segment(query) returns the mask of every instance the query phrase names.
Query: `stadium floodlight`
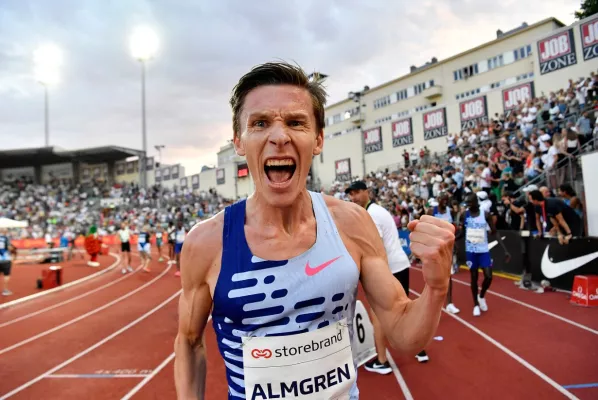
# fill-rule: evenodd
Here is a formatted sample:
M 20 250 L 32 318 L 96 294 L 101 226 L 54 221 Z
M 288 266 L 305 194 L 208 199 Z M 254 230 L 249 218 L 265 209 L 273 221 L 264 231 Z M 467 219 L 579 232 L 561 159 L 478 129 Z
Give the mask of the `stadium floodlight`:
M 156 55 L 159 45 L 158 37 L 155 31 L 146 26 L 140 26 L 135 29 L 132 34 L 130 40 L 130 45 L 132 56 L 139 61 L 147 61 L 151 59 Z
M 45 122 L 44 126 L 45 132 L 45 146 L 49 147 L 49 102 L 48 87 L 56 85 L 59 81 L 59 71 L 63 63 L 63 54 L 59 47 L 52 43 L 48 43 L 35 50 L 33 55 L 35 79 L 44 87 L 44 105 Z
M 143 153 L 141 165 L 143 165 L 140 182 L 142 187 L 147 187 L 147 170 L 146 166 L 147 152 L 146 114 L 146 99 L 145 88 L 146 62 L 154 58 L 157 52 L 159 45 L 158 37 L 155 31 L 149 27 L 145 26 L 140 26 L 134 30 L 130 38 L 130 48 L 132 56 L 141 63 L 141 82 L 142 124 L 142 147 Z

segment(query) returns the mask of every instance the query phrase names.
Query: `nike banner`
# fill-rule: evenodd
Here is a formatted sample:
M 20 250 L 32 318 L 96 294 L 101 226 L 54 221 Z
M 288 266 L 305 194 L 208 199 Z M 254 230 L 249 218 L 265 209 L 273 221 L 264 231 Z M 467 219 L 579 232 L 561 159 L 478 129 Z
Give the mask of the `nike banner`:
M 556 238 L 546 239 L 534 239 L 530 241 L 530 259 L 532 271 L 532 280 L 538 282 L 545 279 L 549 280 L 553 287 L 565 290 L 572 290 L 574 280 L 576 275 L 598 275 L 598 238 L 587 238 L 573 239 L 566 245 L 561 245 Z

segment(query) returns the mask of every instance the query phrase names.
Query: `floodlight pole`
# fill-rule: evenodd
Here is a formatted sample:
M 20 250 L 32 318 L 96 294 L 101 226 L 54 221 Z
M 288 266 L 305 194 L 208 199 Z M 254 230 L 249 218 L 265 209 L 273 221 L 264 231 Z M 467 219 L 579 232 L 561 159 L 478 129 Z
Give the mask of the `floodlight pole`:
M 45 104 L 44 108 L 45 112 L 45 147 L 49 147 L 49 101 L 48 88 L 46 84 L 43 84 L 44 90 L 44 96 Z
M 146 164 L 147 146 L 147 138 L 146 115 L 146 86 L 145 82 L 146 78 L 146 70 L 145 61 L 142 59 L 140 59 L 141 69 L 141 92 L 142 114 L 142 150 L 143 154 L 140 158 L 141 176 L 141 185 L 143 188 L 147 188 L 147 168 Z

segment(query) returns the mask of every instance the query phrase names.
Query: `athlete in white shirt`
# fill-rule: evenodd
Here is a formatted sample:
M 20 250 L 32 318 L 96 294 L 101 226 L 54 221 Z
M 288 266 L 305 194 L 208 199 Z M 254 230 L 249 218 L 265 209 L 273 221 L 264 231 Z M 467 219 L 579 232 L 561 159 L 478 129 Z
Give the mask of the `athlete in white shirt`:
M 127 222 L 122 222 L 121 229 L 117 232 L 121 243 L 121 249 L 122 261 L 123 265 L 121 269 L 122 274 L 125 274 L 128 270 L 128 272 L 132 272 L 133 270 L 131 266 L 131 259 L 130 238 L 131 234 Z
M 410 262 L 400 243 L 398 231 L 393 218 L 389 211 L 374 202 L 370 200 L 369 192 L 364 181 L 355 181 L 345 191 L 349 196 L 351 201 L 363 207 L 367 210 L 375 224 L 382 239 L 386 251 L 389 267 L 394 276 L 400 281 L 403 286 L 406 293 L 409 293 L 409 272 Z M 386 357 L 386 351 L 385 338 L 379 321 L 374 313 L 370 309 L 371 318 L 374 331 L 374 339 L 377 353 L 377 357 L 365 364 L 365 369 L 371 372 L 375 372 L 381 374 L 388 374 L 393 371 Z M 425 362 L 429 359 L 425 351 L 422 350 L 416 357 L 421 362 Z

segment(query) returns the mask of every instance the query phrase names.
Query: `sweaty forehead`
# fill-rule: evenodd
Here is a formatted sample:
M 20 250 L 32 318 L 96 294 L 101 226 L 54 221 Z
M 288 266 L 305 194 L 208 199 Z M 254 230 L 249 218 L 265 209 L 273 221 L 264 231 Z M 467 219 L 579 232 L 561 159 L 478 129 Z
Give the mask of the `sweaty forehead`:
M 256 88 L 249 92 L 245 99 L 243 106 L 243 114 L 248 115 L 253 113 L 266 112 L 280 113 L 289 112 L 297 112 L 302 111 L 311 113 L 312 103 L 309 92 L 305 89 L 290 85 L 268 85 Z

